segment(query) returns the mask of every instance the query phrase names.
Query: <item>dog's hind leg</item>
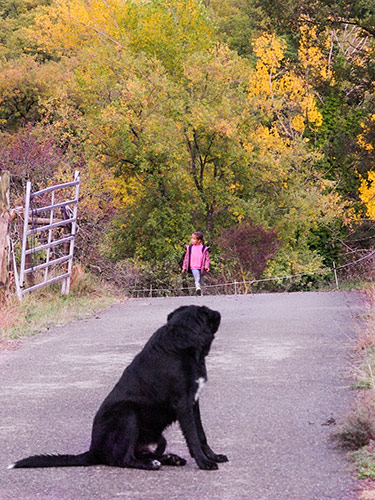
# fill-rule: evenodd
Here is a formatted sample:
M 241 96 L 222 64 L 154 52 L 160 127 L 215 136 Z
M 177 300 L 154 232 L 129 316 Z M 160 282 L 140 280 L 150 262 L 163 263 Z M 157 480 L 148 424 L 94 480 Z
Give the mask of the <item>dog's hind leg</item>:
M 171 453 L 168 453 L 161 456 L 162 457 L 157 457 L 157 461 L 158 459 L 162 465 L 171 466 L 182 466 L 186 465 L 186 460 L 183 458 Z
M 184 466 L 186 463 L 186 459 L 182 458 L 177 455 L 170 453 L 165 454 L 164 452 L 166 448 L 167 442 L 163 435 L 161 435 L 156 449 L 155 454 L 162 465 L 173 466 Z
M 136 456 L 135 452 L 137 447 L 137 443 L 139 434 L 138 421 L 137 416 L 134 410 L 128 409 L 117 422 L 118 428 L 116 435 L 116 439 L 113 445 L 112 454 L 113 461 L 108 465 L 111 465 L 128 468 L 135 468 L 149 470 L 158 470 L 162 463 L 154 457 L 142 456 Z
M 167 444 L 167 442 L 164 436 L 161 434 L 157 443 L 157 446 L 154 453 L 158 456 L 162 456 L 164 454 Z
M 194 413 L 194 417 L 198 434 L 201 444 L 202 449 L 204 453 L 207 457 L 215 462 L 220 463 L 229 461 L 226 455 L 214 453 L 207 443 L 207 439 L 205 434 L 201 420 L 199 402 L 197 401 L 194 405 L 193 409 Z
M 154 452 L 147 449 L 145 450 L 142 446 L 140 449 L 139 454 L 135 453 L 137 457 L 146 458 L 153 458 L 159 461 L 161 465 L 174 466 L 183 466 L 186 464 L 186 460 L 174 454 L 170 453 L 164 454 L 166 448 L 167 442 L 163 435 L 161 435 L 157 443 L 157 446 Z

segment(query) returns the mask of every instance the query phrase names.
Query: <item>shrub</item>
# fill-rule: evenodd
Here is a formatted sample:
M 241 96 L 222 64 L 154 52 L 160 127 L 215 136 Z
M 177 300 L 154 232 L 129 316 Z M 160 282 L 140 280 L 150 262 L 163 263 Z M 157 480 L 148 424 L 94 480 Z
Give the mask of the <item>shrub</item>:
M 375 392 L 371 389 L 369 389 L 358 399 L 353 410 L 345 422 L 335 436 L 343 447 L 352 450 L 357 450 L 370 444 L 370 442 L 375 440 Z
M 225 267 L 230 269 L 233 279 L 244 281 L 246 280 L 259 279 L 265 270 L 268 262 L 274 255 L 279 247 L 279 242 L 276 234 L 274 230 L 267 231 L 260 225 L 256 225 L 251 221 L 247 221 L 233 226 L 230 228 L 223 230 L 220 236 L 217 240 L 217 244 L 220 249 L 221 260 L 225 262 Z

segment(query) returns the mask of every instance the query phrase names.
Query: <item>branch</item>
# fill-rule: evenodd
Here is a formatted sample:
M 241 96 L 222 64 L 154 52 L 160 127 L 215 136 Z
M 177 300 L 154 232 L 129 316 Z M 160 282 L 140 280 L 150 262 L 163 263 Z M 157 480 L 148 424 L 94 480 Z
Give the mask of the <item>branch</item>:
M 202 188 L 199 183 L 196 173 L 196 162 L 195 153 L 193 145 L 188 136 L 188 135 L 185 128 L 184 131 L 184 136 L 186 140 L 187 146 L 190 154 L 191 160 L 192 175 L 193 179 L 198 191 L 202 193 Z
M 373 37 L 375 37 L 375 30 L 364 26 L 360 24 L 361 23 L 355 21 L 351 21 L 347 19 L 335 19 L 337 20 L 330 19 L 326 19 L 326 22 L 332 26 L 339 26 L 347 24 L 348 25 L 355 26 L 361 29 L 366 32 Z M 303 25 L 304 24 L 310 24 L 316 26 L 321 23 L 313 20 L 303 19 L 303 21 L 297 21 L 297 24 Z

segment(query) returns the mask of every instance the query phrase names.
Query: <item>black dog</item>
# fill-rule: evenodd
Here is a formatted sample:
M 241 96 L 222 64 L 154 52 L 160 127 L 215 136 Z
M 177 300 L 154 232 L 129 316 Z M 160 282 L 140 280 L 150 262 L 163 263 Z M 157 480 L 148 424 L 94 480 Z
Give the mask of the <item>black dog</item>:
M 208 445 L 201 421 L 199 405 L 199 392 L 207 377 L 205 359 L 220 323 L 220 313 L 204 306 L 200 307 L 191 305 L 178 308 L 168 316 L 168 323 L 155 332 L 143 349 L 125 370 L 117 384 L 104 401 L 94 418 L 91 443 L 89 451 L 78 455 L 42 455 L 29 457 L 12 464 L 9 468 L 80 466 L 104 464 L 112 466 L 157 470 L 162 465 L 185 465 L 186 461 L 176 455 L 164 453 L 167 443 L 162 433 L 172 422 L 178 421 L 188 446 L 191 455 L 201 469 L 214 470 L 218 468 L 217 463 L 228 461 L 227 456 L 215 454 Z

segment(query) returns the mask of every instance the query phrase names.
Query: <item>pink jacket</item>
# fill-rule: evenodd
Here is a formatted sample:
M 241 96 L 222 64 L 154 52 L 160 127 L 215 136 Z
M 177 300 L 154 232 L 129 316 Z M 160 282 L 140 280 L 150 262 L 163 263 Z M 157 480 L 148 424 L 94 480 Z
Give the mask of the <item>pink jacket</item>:
M 209 257 L 210 248 L 209 246 L 203 245 L 203 254 L 202 263 L 200 271 L 201 271 L 201 274 L 205 274 L 210 267 L 210 255 Z M 192 245 L 186 245 L 186 251 L 183 262 L 182 269 L 182 270 L 187 271 L 191 271 L 190 265 L 190 261 L 191 249 Z

